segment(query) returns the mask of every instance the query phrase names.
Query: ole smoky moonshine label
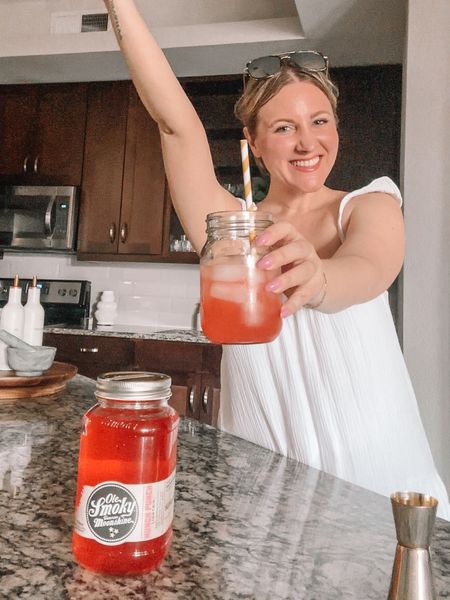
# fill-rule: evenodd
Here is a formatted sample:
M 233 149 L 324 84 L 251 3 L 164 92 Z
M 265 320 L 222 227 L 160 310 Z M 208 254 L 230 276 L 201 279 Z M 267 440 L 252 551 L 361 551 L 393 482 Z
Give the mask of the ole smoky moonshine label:
M 104 482 L 95 486 L 84 486 L 81 495 L 80 501 L 75 512 L 75 530 L 79 535 L 96 541 L 101 544 L 108 545 L 116 545 L 127 542 L 139 542 L 154 539 L 164 534 L 170 526 L 173 518 L 175 477 L 175 470 L 166 480 L 145 484 L 125 484 L 121 482 L 112 481 Z

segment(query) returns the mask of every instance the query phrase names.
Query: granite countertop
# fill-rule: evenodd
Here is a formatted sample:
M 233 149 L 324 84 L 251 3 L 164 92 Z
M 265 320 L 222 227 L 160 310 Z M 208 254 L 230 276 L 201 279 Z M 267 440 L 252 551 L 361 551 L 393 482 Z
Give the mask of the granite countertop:
M 71 537 L 81 414 L 94 403 L 94 381 L 77 375 L 58 396 L 0 404 L 0 462 L 3 486 L 0 496 L 1 533 L 0 599 L 66 600 L 337 600 L 379 600 L 387 597 L 396 542 L 390 504 L 388 499 L 194 421 L 183 420 L 180 428 L 174 524 L 174 540 L 168 556 L 158 571 L 136 578 L 113 578 L 96 575 L 77 566 L 71 557 Z M 437 592 L 440 598 L 450 598 L 450 523 L 438 519 L 432 545 Z
M 167 341 L 175 341 L 201 343 L 210 343 L 207 337 L 204 336 L 201 330 L 193 329 L 166 329 L 155 326 L 119 325 L 90 327 L 84 326 L 62 327 L 47 325 L 44 330 L 45 333 L 50 333 L 63 334 L 116 337 L 132 339 L 151 339 Z

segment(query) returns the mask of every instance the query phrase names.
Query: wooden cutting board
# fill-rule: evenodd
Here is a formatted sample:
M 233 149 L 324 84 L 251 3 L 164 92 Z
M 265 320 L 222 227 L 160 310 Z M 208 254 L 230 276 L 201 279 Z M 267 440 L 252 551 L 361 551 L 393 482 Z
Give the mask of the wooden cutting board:
M 51 367 L 41 375 L 31 377 L 15 376 L 13 372 L 4 371 L 0 371 L 0 401 L 4 399 L 29 398 L 51 395 L 56 393 L 65 387 L 67 381 L 73 377 L 77 372 L 77 367 L 70 364 L 55 361 Z

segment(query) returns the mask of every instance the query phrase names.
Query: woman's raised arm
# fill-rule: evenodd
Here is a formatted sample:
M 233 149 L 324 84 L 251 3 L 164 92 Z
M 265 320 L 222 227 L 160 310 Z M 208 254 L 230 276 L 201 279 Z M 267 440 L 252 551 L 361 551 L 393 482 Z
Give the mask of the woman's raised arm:
M 118 42 L 124 55 L 131 76 L 141 99 L 151 116 L 159 124 L 165 167 L 173 202 L 186 233 L 197 251 L 201 249 L 205 239 L 205 219 L 207 213 L 222 210 L 238 210 L 241 205 L 218 182 L 215 176 L 211 153 L 204 128 L 195 110 L 174 74 L 163 53 L 154 39 L 132 0 L 105 0 Z

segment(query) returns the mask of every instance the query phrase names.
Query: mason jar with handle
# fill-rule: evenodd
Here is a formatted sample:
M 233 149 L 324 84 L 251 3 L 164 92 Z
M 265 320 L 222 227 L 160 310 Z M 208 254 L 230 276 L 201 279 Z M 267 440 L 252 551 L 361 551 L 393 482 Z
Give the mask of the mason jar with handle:
M 254 240 L 263 230 L 273 223 L 271 215 L 265 212 L 244 210 L 218 212 L 207 215 L 207 240 L 200 257 L 201 319 L 203 333 L 215 344 L 245 344 L 270 342 L 277 337 L 281 329 L 281 296 L 266 290 L 266 284 L 278 274 L 273 271 L 266 271 L 257 267 L 257 262 L 271 250 L 266 247 L 255 245 Z

